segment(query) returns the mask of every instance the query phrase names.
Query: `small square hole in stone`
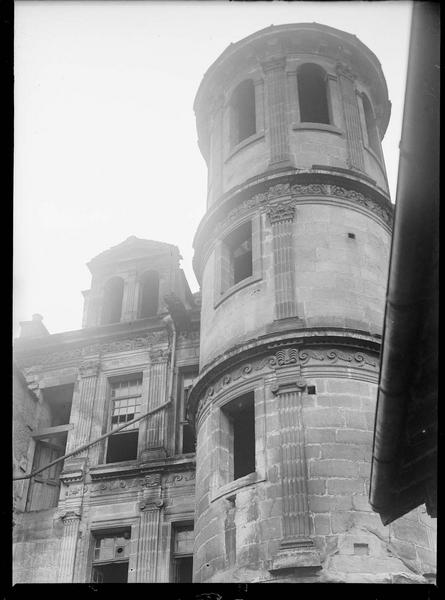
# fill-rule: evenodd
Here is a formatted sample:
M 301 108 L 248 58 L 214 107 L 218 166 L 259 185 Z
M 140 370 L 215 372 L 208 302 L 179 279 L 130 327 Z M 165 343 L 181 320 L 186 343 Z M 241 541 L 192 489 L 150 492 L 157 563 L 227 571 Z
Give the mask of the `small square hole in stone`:
M 315 394 L 316 394 L 316 387 L 315 385 L 311 385 L 307 387 L 307 393 L 312 395 Z
M 354 554 L 357 555 L 368 555 L 369 553 L 369 548 L 368 544 L 364 543 L 354 543 Z
M 348 238 L 353 239 L 357 238 L 356 237 L 354 233 L 349 232 L 348 234 Z

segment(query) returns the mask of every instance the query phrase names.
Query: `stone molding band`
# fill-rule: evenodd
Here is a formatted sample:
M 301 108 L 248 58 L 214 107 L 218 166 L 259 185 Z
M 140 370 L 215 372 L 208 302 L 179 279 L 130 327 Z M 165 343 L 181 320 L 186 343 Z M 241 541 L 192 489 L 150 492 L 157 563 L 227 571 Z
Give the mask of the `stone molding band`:
M 278 344 L 264 348 L 264 353 L 260 356 L 252 359 L 246 358 L 243 364 L 228 368 L 222 373 L 218 368 L 219 376 L 212 376 L 209 372 L 209 377 L 194 394 L 196 404 L 195 420 L 197 424 L 208 407 L 219 394 L 232 386 L 261 374 L 272 374 L 284 367 L 294 367 L 300 374 L 300 369 L 309 365 L 321 365 L 343 367 L 349 368 L 354 367 L 360 370 L 370 371 L 377 375 L 379 367 L 379 361 L 377 352 L 359 350 L 355 348 L 336 348 L 325 344 L 318 346 L 313 342 L 299 348 L 295 342 L 291 347 L 282 347 Z M 295 386 L 304 388 L 304 382 L 300 387 L 298 377 L 294 377 Z

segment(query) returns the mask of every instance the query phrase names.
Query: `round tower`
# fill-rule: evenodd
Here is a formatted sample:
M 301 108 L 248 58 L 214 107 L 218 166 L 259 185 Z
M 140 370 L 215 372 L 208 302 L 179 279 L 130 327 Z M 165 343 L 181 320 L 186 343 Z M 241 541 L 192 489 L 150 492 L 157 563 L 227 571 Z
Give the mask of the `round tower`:
M 388 540 L 389 532 L 419 566 L 411 578 L 430 571 L 425 558 L 432 548 L 419 512 L 385 529 L 368 503 L 369 474 L 392 216 L 381 143 L 391 112 L 385 80 L 377 57 L 353 35 L 314 23 L 271 26 L 229 46 L 206 72 L 195 99 L 199 146 L 208 166 L 208 206 L 194 239 L 194 269 L 202 290 L 200 374 L 188 398 L 197 433 L 196 507 L 194 561 L 194 581 L 384 581 L 407 568 Z

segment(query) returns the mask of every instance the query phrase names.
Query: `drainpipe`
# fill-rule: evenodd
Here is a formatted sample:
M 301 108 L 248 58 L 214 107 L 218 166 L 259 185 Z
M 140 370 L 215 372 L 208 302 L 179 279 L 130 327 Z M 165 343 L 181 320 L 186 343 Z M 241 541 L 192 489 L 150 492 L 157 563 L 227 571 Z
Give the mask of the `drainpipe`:
M 169 402 L 173 400 L 172 394 L 173 390 L 174 371 L 176 358 L 177 331 L 174 321 L 169 313 L 163 320 L 166 325 L 171 328 L 172 332 L 172 339 L 171 360 L 171 364 L 169 384 L 168 391 L 168 400 Z
M 427 279 L 434 257 L 438 215 L 439 105 L 439 20 L 437 4 L 429 2 L 413 2 L 413 11 L 401 142 L 396 202 L 384 322 L 380 376 L 376 411 L 370 491 L 370 502 L 374 510 L 380 512 L 385 525 L 392 519 L 382 514 L 394 503 L 392 489 L 397 480 L 400 449 L 403 443 L 406 407 L 410 401 L 410 388 L 415 368 L 418 331 L 422 324 L 423 310 L 431 305 L 432 299 L 437 292 Z

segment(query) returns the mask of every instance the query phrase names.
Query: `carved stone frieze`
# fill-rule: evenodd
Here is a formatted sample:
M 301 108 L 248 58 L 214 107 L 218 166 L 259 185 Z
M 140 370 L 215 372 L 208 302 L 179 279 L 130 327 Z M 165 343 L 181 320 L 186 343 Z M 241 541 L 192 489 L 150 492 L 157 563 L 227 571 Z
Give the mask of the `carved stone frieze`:
M 299 358 L 298 349 L 294 348 L 286 348 L 278 350 L 276 354 L 276 363 L 278 367 L 290 365 L 294 364 L 298 364 Z
M 58 351 L 43 353 L 25 354 L 17 356 L 17 361 L 21 367 L 34 365 L 45 366 L 59 363 L 70 362 L 75 362 L 91 354 L 103 354 L 149 347 L 152 345 L 167 340 L 166 332 L 162 331 L 158 331 L 141 336 L 108 342 L 91 344 L 64 351 Z
M 277 373 L 281 370 L 294 366 L 298 368 L 312 364 L 323 363 L 329 365 L 344 364 L 351 367 L 367 369 L 377 371 L 379 367 L 378 359 L 365 352 L 358 352 L 328 348 L 306 348 L 300 349 L 293 347 L 282 347 L 273 354 L 240 366 L 218 378 L 215 383 L 209 386 L 204 395 L 205 400 L 198 411 L 198 416 L 212 398 L 224 389 L 231 386 L 241 379 L 247 379 L 253 374 L 264 372 Z M 300 377 L 294 373 L 295 381 Z
M 142 481 L 142 487 L 152 487 L 157 486 L 161 484 L 161 477 L 160 473 L 154 473 L 156 474 L 145 475 L 145 476 Z
M 344 362 L 349 363 L 353 366 L 358 367 L 362 367 L 366 366 L 371 367 L 375 370 L 378 369 L 378 360 L 367 354 L 362 352 L 347 352 L 334 349 L 326 349 L 320 350 L 304 349 L 299 351 L 299 358 L 301 365 L 305 365 L 313 360 L 318 361 L 323 361 L 330 365 L 339 362 Z
M 126 490 L 133 488 L 140 490 L 143 490 L 149 488 L 153 488 L 161 485 L 161 476 L 158 472 L 154 474 L 149 474 L 142 477 L 124 478 L 118 478 L 104 479 L 91 485 L 91 491 L 94 493 L 113 493 L 117 491 Z
M 173 486 L 185 484 L 190 481 L 195 481 L 195 471 L 187 472 L 176 474 L 170 475 L 165 479 L 164 484 L 167 485 L 173 485 Z
M 272 206 L 270 202 L 280 198 L 286 200 L 304 196 L 336 196 L 353 202 L 371 211 L 383 220 L 387 225 L 391 226 L 393 219 L 392 212 L 382 206 L 376 201 L 361 193 L 353 190 L 349 190 L 343 187 L 329 184 L 298 184 L 282 183 L 271 186 L 267 191 L 256 194 L 245 200 L 228 212 L 227 216 L 217 225 L 216 229 L 217 233 L 224 230 L 234 221 L 245 213 L 254 208 L 263 207 L 267 213 Z

